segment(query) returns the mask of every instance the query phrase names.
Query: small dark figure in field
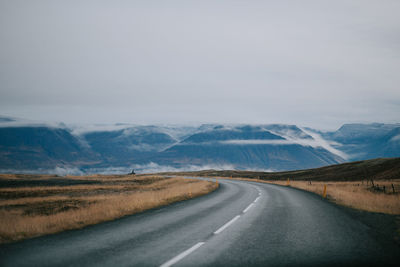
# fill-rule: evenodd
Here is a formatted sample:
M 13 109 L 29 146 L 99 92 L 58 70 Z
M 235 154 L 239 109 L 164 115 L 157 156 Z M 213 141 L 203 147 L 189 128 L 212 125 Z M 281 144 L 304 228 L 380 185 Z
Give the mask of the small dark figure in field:
M 131 175 L 135 175 L 134 169 L 132 169 L 132 171 L 128 174 Z

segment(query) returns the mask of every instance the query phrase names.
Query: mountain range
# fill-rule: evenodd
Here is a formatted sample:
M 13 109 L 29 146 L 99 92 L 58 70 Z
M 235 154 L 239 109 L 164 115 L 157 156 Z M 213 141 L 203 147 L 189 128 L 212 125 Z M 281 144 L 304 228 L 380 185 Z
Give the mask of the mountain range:
M 184 170 L 219 169 L 278 171 L 312 168 L 351 161 L 383 157 L 400 157 L 400 124 L 345 124 L 336 131 L 325 132 L 314 129 L 282 124 L 254 125 L 208 124 L 193 126 L 159 125 L 142 126 L 126 124 L 104 125 L 86 125 L 42 124 L 5 117 L 0 117 L 0 172 L 54 172 L 62 174 L 103 173 L 125 173 L 133 169 L 139 172 Z

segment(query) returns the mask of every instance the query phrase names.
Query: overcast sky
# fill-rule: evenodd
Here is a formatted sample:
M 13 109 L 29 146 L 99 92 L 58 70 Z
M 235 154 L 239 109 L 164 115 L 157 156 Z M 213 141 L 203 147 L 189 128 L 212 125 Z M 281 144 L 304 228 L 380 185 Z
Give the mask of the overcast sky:
M 181 1 L 118 1 L 53 0 L 45 1 L 0 0 L 0 114 L 38 120 L 86 123 L 107 123 L 124 122 L 144 124 L 159 123 L 202 123 L 206 122 L 249 123 L 289 123 L 319 128 L 332 129 L 349 122 L 400 122 L 400 1 L 396 0 L 274 1 L 247 0 Z

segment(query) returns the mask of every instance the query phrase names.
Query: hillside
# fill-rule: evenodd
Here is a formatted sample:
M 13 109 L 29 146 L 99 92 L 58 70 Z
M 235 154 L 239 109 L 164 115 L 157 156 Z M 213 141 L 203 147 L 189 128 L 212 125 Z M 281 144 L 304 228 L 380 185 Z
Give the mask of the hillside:
M 100 155 L 103 161 L 103 165 L 128 165 L 134 163 L 146 162 L 146 159 L 151 157 L 163 150 L 176 143 L 176 140 L 167 134 L 154 127 L 133 127 L 114 131 L 109 131 L 91 132 L 83 134 L 83 137 L 91 148 L 94 151 Z
M 373 123 L 371 124 L 345 124 L 336 131 L 323 133 L 321 135 L 327 140 L 333 142 L 335 147 L 348 155 L 348 159 L 353 161 L 377 158 L 382 157 L 400 157 L 400 124 L 393 124 Z
M 344 162 L 342 158 L 321 147 L 314 147 L 310 145 L 306 145 L 289 140 L 282 134 L 274 134 L 266 128 L 261 126 L 245 126 L 231 127 L 217 126 L 209 130 L 195 134 L 162 152 L 154 159 L 161 164 L 173 164 L 181 167 L 188 164 L 205 165 L 226 165 L 231 164 L 237 169 L 260 169 L 291 170 L 301 168 L 309 168 Z M 311 138 L 303 133 L 301 130 L 294 126 L 281 126 L 277 130 L 284 128 L 288 131 L 294 128 L 306 138 Z M 269 126 L 270 129 L 275 127 Z
M 0 129 L 0 169 L 28 169 L 53 168 L 60 165 L 69 166 L 83 166 L 86 164 L 92 164 L 99 161 L 99 157 L 66 129 L 47 127 L 6 127 Z
M 164 173 L 162 174 L 171 175 L 202 176 L 209 177 L 256 178 L 266 180 L 285 180 L 289 179 L 294 180 L 332 181 L 337 181 L 376 180 L 400 179 L 400 158 L 381 158 L 377 159 L 353 162 L 328 166 L 319 168 L 282 172 L 257 172 L 247 171 L 225 170 L 223 171 L 209 170 L 194 172 Z

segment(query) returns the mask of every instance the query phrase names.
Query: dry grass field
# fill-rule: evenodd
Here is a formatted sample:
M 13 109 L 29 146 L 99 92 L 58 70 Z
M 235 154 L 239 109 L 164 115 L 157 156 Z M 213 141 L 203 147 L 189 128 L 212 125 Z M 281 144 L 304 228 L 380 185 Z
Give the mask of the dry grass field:
M 394 215 L 400 215 L 400 180 L 380 180 L 375 183 L 375 187 L 372 186 L 371 181 L 351 181 L 347 182 L 337 181 L 328 181 L 324 182 L 318 181 L 292 181 L 272 180 L 266 180 L 243 178 L 224 178 L 227 179 L 236 179 L 266 183 L 276 184 L 285 186 L 289 186 L 315 193 L 323 197 L 324 190 L 324 186 L 326 186 L 326 198 L 331 201 L 337 204 L 365 211 L 382 213 Z M 394 187 L 394 191 L 393 193 L 392 183 Z M 383 189 L 385 186 L 385 192 Z
M 338 204 L 353 208 L 371 212 L 376 212 L 396 215 L 400 215 L 400 192 L 393 193 L 391 185 L 393 184 L 398 192 L 400 188 L 400 180 L 390 181 L 384 181 L 380 180 L 378 186 L 382 189 L 376 189 L 372 188 L 371 184 L 364 181 L 340 182 L 319 182 L 299 181 L 290 181 L 289 186 L 316 193 L 323 196 L 324 186 L 326 184 L 326 198 Z M 288 182 L 278 181 L 268 181 L 266 182 L 277 184 L 286 185 Z M 383 192 L 383 186 L 385 186 L 385 192 Z
M 216 189 L 219 184 L 201 180 L 192 180 L 180 178 L 165 178 L 161 176 L 152 176 L 140 175 L 136 176 L 124 175 L 104 176 L 100 175 L 75 177 L 57 177 L 49 175 L 28 175 L 0 174 L 0 243 L 4 243 L 37 236 L 71 229 L 75 229 L 105 221 L 183 200 L 206 194 Z

